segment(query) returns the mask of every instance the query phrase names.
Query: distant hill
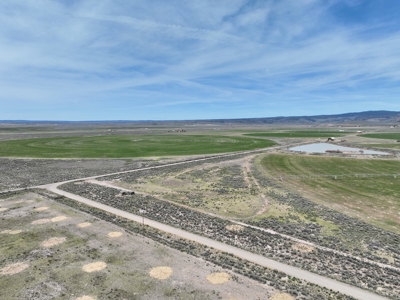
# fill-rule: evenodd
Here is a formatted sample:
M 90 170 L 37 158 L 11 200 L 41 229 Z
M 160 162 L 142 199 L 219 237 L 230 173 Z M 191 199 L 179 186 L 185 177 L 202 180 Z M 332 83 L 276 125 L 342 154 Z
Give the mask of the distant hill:
M 39 125 L 45 125 L 52 126 L 56 125 L 67 126 L 77 126 L 77 125 L 85 127 L 90 126 L 97 126 L 101 125 L 106 126 L 130 125 L 135 124 L 136 126 L 159 125 L 165 124 L 167 125 L 174 124 L 178 125 L 183 123 L 186 124 L 241 124 L 283 124 L 301 125 L 334 124 L 366 124 L 396 124 L 400 123 L 400 112 L 392 111 L 382 111 L 374 111 L 356 112 L 340 114 L 328 115 L 302 116 L 281 116 L 277 117 L 255 118 L 225 119 L 191 120 L 164 121 L 160 120 L 154 121 L 150 120 L 146 121 L 122 120 L 108 121 L 59 121 L 36 121 L 14 120 L 8 120 L 0 121 L 0 127 L 2 124 L 21 124 L 33 126 Z
M 373 123 L 378 124 L 393 124 L 400 123 L 400 112 L 390 111 L 367 111 L 363 112 L 359 112 L 329 115 L 301 116 L 291 116 L 287 117 L 283 116 L 276 117 L 262 118 L 231 119 L 199 121 L 195 123 L 201 123 L 205 122 L 216 123 L 257 124 L 300 124 L 298 125 L 305 124 L 346 124 L 344 123 L 353 124 L 369 124 Z

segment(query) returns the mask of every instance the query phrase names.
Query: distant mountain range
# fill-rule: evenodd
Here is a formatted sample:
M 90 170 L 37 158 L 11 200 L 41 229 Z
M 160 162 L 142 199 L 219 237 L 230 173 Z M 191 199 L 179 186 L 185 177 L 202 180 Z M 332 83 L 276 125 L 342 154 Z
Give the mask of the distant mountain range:
M 392 111 L 385 111 L 370 111 L 349 113 L 329 115 L 301 116 L 291 116 L 287 117 L 283 116 L 276 117 L 260 118 L 229 119 L 218 120 L 196 121 L 196 123 L 203 123 L 207 122 L 216 123 L 257 124 L 308 124 L 359 124 L 393 124 L 400 123 L 400 112 Z
M 193 120 L 165 121 L 154 121 L 150 120 L 146 121 L 122 120 L 108 121 L 79 121 L 75 122 L 71 121 L 37 121 L 15 120 L 8 120 L 0 121 L 0 125 L 5 123 L 12 124 L 41 125 L 52 125 L 56 124 L 73 125 L 88 125 L 111 124 L 115 125 L 120 124 L 139 124 L 142 126 L 148 125 L 177 124 L 230 124 L 291 124 L 295 125 L 340 124 L 377 124 L 400 124 L 400 112 L 392 111 L 382 111 L 370 111 L 328 115 L 302 116 L 281 116 L 277 117 L 255 118 L 225 119 Z

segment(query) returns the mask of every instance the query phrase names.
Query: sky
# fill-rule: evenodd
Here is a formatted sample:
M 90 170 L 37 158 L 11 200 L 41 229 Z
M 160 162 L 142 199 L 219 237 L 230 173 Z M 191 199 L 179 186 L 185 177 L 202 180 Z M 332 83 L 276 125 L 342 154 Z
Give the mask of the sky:
M 257 1 L 235 0 L 167 0 L 128 0 L 0 0 L 0 120 L 174 120 L 245 118 L 329 114 L 375 110 L 400 110 L 400 0 L 267 0 Z

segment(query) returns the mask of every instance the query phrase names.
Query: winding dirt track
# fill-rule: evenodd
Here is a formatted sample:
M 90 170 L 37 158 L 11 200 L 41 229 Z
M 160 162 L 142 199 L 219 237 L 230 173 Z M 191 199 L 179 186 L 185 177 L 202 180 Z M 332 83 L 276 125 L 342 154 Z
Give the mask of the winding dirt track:
M 85 204 L 108 212 L 127 219 L 141 223 L 143 222 L 147 225 L 152 227 L 175 235 L 228 253 L 231 253 L 236 256 L 263 266 L 283 272 L 291 276 L 334 290 L 361 300 L 381 300 L 386 298 L 347 284 L 312 273 L 304 270 L 281 263 L 253 253 L 201 236 L 155 221 L 114 208 L 88 199 L 65 191 L 59 190 L 57 187 L 62 183 L 56 183 L 42 186 L 48 190 L 55 193 L 75 200 Z

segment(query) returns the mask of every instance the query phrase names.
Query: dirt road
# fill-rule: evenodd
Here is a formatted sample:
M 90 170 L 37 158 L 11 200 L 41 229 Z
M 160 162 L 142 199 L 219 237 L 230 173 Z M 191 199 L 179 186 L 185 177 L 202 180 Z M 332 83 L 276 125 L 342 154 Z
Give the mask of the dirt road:
M 333 280 L 301 269 L 278 262 L 256 254 L 198 235 L 148 219 L 99 203 L 77 195 L 64 191 L 58 189 L 59 183 L 42 186 L 48 190 L 55 193 L 111 213 L 127 219 L 141 223 L 144 221 L 145 224 L 152 227 L 201 244 L 229 253 L 241 258 L 269 268 L 278 270 L 294 277 L 334 290 L 361 300 L 381 300 L 386 298 L 347 284 Z

